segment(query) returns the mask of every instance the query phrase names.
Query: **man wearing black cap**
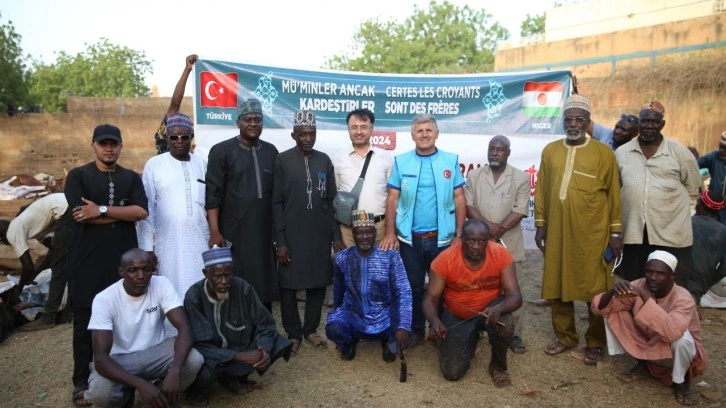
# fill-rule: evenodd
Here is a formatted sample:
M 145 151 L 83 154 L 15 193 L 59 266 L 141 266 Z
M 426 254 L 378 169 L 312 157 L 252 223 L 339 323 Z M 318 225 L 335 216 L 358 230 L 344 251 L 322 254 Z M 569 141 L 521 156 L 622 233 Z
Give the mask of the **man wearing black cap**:
M 92 359 L 91 332 L 87 330 L 91 314 L 91 304 L 95 295 L 118 280 L 118 261 L 124 252 L 137 246 L 135 222 L 147 218 L 147 199 L 141 179 L 138 174 L 117 164 L 122 148 L 121 132 L 117 126 L 105 124 L 95 127 L 91 146 L 96 156 L 95 161 L 71 170 L 68 175 L 64 192 L 74 221 L 68 269 L 68 281 L 70 304 L 73 309 L 73 348 L 74 366 L 73 381 L 74 385 L 73 402 L 78 406 L 88 406 L 89 402 L 84 399 L 84 391 L 88 388 L 89 364 Z

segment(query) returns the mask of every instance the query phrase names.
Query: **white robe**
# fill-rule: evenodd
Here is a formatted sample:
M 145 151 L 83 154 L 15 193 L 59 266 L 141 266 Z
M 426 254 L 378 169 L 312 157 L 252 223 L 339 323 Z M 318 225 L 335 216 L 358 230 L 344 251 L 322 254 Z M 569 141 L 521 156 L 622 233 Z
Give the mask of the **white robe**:
M 144 168 L 142 179 L 148 200 L 148 218 L 137 224 L 137 233 L 139 246 L 142 250 L 155 252 L 159 260 L 158 274 L 168 278 L 182 300 L 190 286 L 203 278 L 203 267 L 202 252 L 208 250 L 209 230 L 204 206 L 205 202 L 205 184 L 206 160 L 191 153 L 190 161 L 180 161 L 174 158 L 168 152 L 149 159 Z

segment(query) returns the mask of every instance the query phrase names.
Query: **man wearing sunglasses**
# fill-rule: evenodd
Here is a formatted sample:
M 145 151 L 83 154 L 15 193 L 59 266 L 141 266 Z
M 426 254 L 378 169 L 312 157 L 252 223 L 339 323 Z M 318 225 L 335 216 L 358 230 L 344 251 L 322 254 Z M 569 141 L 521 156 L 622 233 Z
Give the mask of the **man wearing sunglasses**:
M 205 183 L 206 163 L 204 159 L 189 152 L 194 135 L 192 120 L 182 113 L 174 113 L 166 116 L 166 133 L 164 138 L 170 151 L 148 159 L 143 172 L 143 181 L 149 205 L 149 215 L 147 219 L 139 223 L 137 228 L 139 248 L 151 253 L 155 253 L 158 259 L 158 274 L 169 279 L 177 293 L 183 296 L 191 285 L 203 278 L 203 263 L 198 255 L 208 249 L 209 231 L 204 207 L 205 201 Z M 166 321 L 167 337 L 177 335 L 174 327 Z

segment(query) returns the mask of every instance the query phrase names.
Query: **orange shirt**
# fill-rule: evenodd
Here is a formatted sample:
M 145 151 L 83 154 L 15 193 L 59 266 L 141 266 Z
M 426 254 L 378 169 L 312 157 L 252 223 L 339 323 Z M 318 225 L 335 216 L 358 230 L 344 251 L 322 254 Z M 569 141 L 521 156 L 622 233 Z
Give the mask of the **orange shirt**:
M 480 268 L 474 270 L 467 265 L 463 257 L 460 242 L 443 251 L 431 264 L 431 270 L 446 280 L 446 284 L 443 294 L 445 308 L 452 314 L 460 319 L 468 319 L 484 308 L 501 294 L 500 273 L 504 268 L 513 263 L 513 257 L 506 248 L 496 242 L 488 241 L 486 251 L 486 258 Z

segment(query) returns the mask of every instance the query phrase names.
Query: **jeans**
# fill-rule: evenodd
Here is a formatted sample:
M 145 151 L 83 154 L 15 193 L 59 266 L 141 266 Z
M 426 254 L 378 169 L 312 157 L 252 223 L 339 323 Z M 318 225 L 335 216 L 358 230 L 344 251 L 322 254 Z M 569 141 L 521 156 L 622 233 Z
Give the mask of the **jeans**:
M 399 240 L 400 255 L 401 255 L 412 291 L 413 310 L 412 321 L 412 333 L 423 336 L 425 333 L 425 319 L 422 308 L 422 304 L 424 292 L 425 278 L 432 262 L 438 254 L 449 247 L 437 247 L 437 235 L 430 238 L 417 238 L 415 237 L 411 240 L 413 245 L 409 245 Z

